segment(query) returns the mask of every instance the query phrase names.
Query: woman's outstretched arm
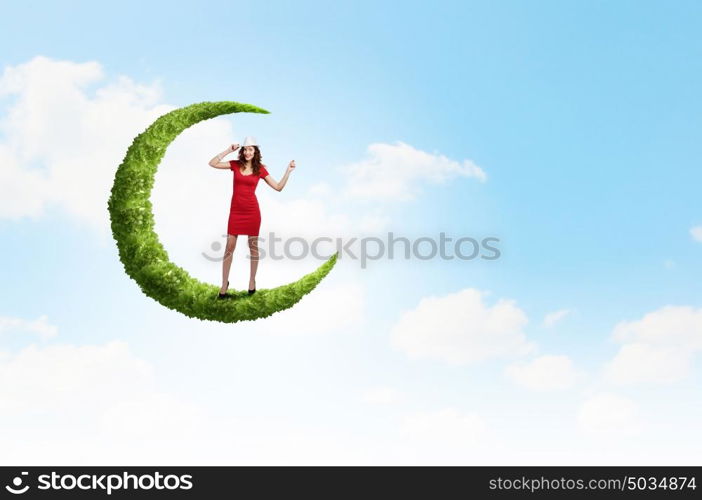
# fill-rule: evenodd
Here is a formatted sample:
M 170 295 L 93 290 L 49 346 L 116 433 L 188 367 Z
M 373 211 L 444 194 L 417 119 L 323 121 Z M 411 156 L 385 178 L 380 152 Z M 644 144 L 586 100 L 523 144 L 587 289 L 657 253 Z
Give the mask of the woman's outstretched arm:
M 209 165 L 212 167 L 222 169 L 230 169 L 230 164 L 227 162 L 222 162 L 222 160 L 225 156 L 239 148 L 239 144 L 232 144 L 231 146 L 221 153 L 212 158 L 209 162 Z
M 268 185 L 270 185 L 274 189 L 278 191 L 282 191 L 287 182 L 289 176 L 292 171 L 295 167 L 295 162 L 293 159 L 289 164 L 281 180 L 277 182 L 271 175 L 267 175 L 264 179 Z

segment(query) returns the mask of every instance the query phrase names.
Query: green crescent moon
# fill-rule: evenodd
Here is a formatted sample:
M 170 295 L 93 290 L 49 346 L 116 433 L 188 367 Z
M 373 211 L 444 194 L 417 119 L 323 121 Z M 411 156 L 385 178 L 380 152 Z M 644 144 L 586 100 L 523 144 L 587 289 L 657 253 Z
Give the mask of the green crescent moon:
M 192 318 L 229 323 L 267 317 L 276 312 L 292 307 L 306 294 L 312 291 L 330 271 L 338 258 L 338 251 L 316 270 L 291 283 L 272 289 L 261 289 L 251 296 L 246 291 L 234 292 L 234 297 L 224 300 L 216 298 L 220 287 L 202 282 L 192 277 L 183 269 L 171 262 L 154 229 L 154 221 L 150 196 L 157 168 L 168 146 L 182 131 L 201 121 L 225 114 L 244 112 L 269 114 L 265 110 L 252 105 L 228 101 L 198 103 L 174 110 L 160 117 L 134 139 L 116 173 L 108 205 L 110 215 L 112 232 L 117 244 L 120 259 L 126 272 L 139 286 L 144 293 L 164 306 Z

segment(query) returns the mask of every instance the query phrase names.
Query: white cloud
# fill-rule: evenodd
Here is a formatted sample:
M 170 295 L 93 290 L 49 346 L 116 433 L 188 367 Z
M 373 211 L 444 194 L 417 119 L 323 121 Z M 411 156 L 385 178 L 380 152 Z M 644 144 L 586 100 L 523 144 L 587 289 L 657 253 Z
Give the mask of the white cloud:
M 669 305 L 647 314 L 641 320 L 633 321 L 623 321 L 616 325 L 613 332 L 613 337 L 620 342 L 640 341 L 656 345 L 675 345 L 692 350 L 702 350 L 702 308 L 695 309 L 689 306 L 675 306 Z
M 513 300 L 500 299 L 492 306 L 486 306 L 483 302 L 483 295 L 487 293 L 476 289 L 466 289 L 441 297 L 424 297 L 413 310 L 405 312 L 391 330 L 391 340 L 394 347 L 404 352 L 411 358 L 430 358 L 437 359 L 453 364 L 466 364 L 494 358 L 519 356 L 530 353 L 534 348 L 527 340 L 521 328 L 528 322 L 524 312 L 516 306 Z
M 572 309 L 563 309 L 546 314 L 543 321 L 543 325 L 547 327 L 553 327 L 557 323 L 563 319 L 568 315 L 572 313 Z
M 623 344 L 613 359 L 605 367 L 605 376 L 611 381 L 618 384 L 653 383 L 671 383 L 687 377 L 691 373 L 693 358 L 702 351 L 702 308 L 697 309 L 687 306 L 667 306 L 647 314 L 639 320 L 621 322 L 615 326 L 612 336 L 615 340 Z
M 106 409 L 113 401 L 152 393 L 154 389 L 154 375 L 151 366 L 131 354 L 126 343 L 117 340 L 104 345 L 77 346 L 64 344 L 52 345 L 41 348 L 31 345 L 0 362 L 0 407 L 5 415 L 26 412 L 84 412 L 91 413 Z
M 643 343 L 628 343 L 623 345 L 615 356 L 605 367 L 605 374 L 607 378 L 615 383 L 623 385 L 641 383 L 664 384 L 676 382 L 689 376 L 691 369 L 691 352 L 677 347 L 664 347 Z
M 24 217 L 37 217 L 43 215 L 44 205 L 50 199 L 52 194 L 49 181 L 45 174 L 39 169 L 20 168 L 19 160 L 7 144 L 0 144 L 0 217 L 14 220 Z
M 249 417 L 250 408 L 235 408 L 224 415 L 219 415 L 179 394 L 170 394 L 159 389 L 155 367 L 132 353 L 127 343 L 116 340 L 105 344 L 81 346 L 58 344 L 41 347 L 31 345 L 15 353 L 6 353 L 0 360 L 0 445 L 3 452 L 0 461 L 4 465 L 19 462 L 38 465 L 49 462 L 59 464 L 114 465 L 127 462 L 140 465 L 157 462 L 173 465 L 187 461 L 201 464 L 304 463 L 347 462 L 372 460 L 357 441 L 340 435 L 332 436 L 282 420 L 272 421 L 261 416 Z
M 139 85 L 124 76 L 91 92 L 90 88 L 104 79 L 102 67 L 96 62 L 79 63 L 52 60 L 40 55 L 23 64 L 6 67 L 0 79 L 0 96 L 12 96 L 16 98 L 0 122 L 0 127 L 6 139 L 0 146 L 0 217 L 14 219 L 26 216 L 41 216 L 49 204 L 53 204 L 99 230 L 109 228 L 106 205 L 114 173 L 134 135 L 134 130 L 141 130 L 159 115 L 169 110 L 167 106 L 157 105 L 162 93 L 157 85 Z
M 308 194 L 312 196 L 316 196 L 325 197 L 332 196 L 334 192 L 331 185 L 326 182 L 322 181 L 311 185 L 308 189 Z
M 643 423 L 640 418 L 638 408 L 630 399 L 611 393 L 604 392 L 593 395 L 583 402 L 578 412 L 577 419 L 580 428 L 588 434 L 618 436 L 639 434 L 643 429 Z
M 124 439 L 131 441 L 139 440 L 159 440 L 190 439 L 199 435 L 208 435 L 203 430 L 209 417 L 201 407 L 195 404 L 161 392 L 154 392 L 138 396 L 134 395 L 117 401 L 107 408 L 99 417 L 99 430 L 105 435 L 109 435 L 114 442 Z
M 488 428 L 483 418 L 475 412 L 463 413 L 453 408 L 445 408 L 437 411 L 417 413 L 404 418 L 400 428 L 401 433 L 410 438 L 445 446 L 449 444 L 454 447 L 470 446 L 484 440 Z
M 697 242 L 702 242 L 702 224 L 701 226 L 697 226 L 693 227 L 690 229 L 690 233 L 694 240 L 699 241 Z
M 419 194 L 419 187 L 423 182 L 443 183 L 451 179 L 463 177 L 475 178 L 484 182 L 487 177 L 484 171 L 470 160 L 465 160 L 461 163 L 436 153 L 426 153 L 398 140 L 395 144 L 374 143 L 368 146 L 369 158 L 341 167 L 341 171 L 348 179 L 343 193 L 347 198 L 362 199 L 369 199 L 382 202 L 412 200 Z
M 114 340 L 105 344 L 80 346 L 62 343 L 51 344 L 40 347 L 32 343 L 16 352 L 6 352 L 0 359 L 0 414 L 4 418 L 38 423 L 37 419 L 51 419 L 53 425 L 46 428 L 55 430 L 64 427 L 78 426 L 87 433 L 96 432 L 113 440 L 168 439 L 178 436 L 186 438 L 199 435 L 205 418 L 203 411 L 196 405 L 159 390 L 154 367 L 146 361 L 134 355 L 125 341 Z M 6 317 L 0 324 L 4 326 L 32 328 L 40 333 L 50 332 L 50 337 L 56 336 L 57 328 L 46 323 L 46 315 L 33 322 L 13 318 L 8 322 Z M 0 442 L 12 440 L 0 432 Z M 31 441 L 31 436 L 19 436 L 24 440 Z
M 265 231 L 272 231 L 280 235 L 292 235 L 310 238 L 322 236 L 346 236 L 358 233 L 375 231 L 385 228 L 391 220 L 388 216 L 377 210 L 373 212 L 366 210 L 353 214 L 330 210 L 329 204 L 325 200 L 313 199 L 285 199 L 268 190 L 262 190 L 258 197 L 262 207 L 265 207 L 265 216 L 266 220 Z
M 127 343 L 116 340 L 105 344 L 82 346 L 58 344 L 41 347 L 31 345 L 14 353 L 4 353 L 0 360 L 0 463 L 7 465 L 20 462 L 32 465 L 57 464 L 116 465 L 127 462 L 137 465 L 156 463 L 175 465 L 185 462 L 202 465 L 350 464 L 381 462 L 389 459 L 380 455 L 377 443 L 362 435 L 352 435 L 337 426 L 296 422 L 294 418 L 262 415 L 237 402 L 236 393 L 229 381 L 221 385 L 233 401 L 224 411 L 215 404 L 202 405 L 183 395 L 160 390 L 155 367 L 131 352 Z
M 363 400 L 368 403 L 382 405 L 389 405 L 399 403 L 404 397 L 403 393 L 395 388 L 387 386 L 375 386 L 377 387 L 372 387 L 363 392 L 362 397 Z
M 35 320 L 26 320 L 21 318 L 0 316 L 0 335 L 9 332 L 24 332 L 36 334 L 43 340 L 46 340 L 57 335 L 58 330 L 56 326 L 49 323 L 47 315 L 43 315 Z
M 318 285 L 313 292 L 307 295 L 294 307 L 274 314 L 263 322 L 256 324 L 261 330 L 274 335 L 301 335 L 324 334 L 336 331 L 352 329 L 359 326 L 365 316 L 365 287 L 357 280 L 342 281 L 330 276 Z
M 572 361 L 568 356 L 562 355 L 543 355 L 527 363 L 512 364 L 506 368 L 505 375 L 516 384 L 535 391 L 556 391 L 570 388 L 575 384 L 580 376 L 579 372 L 576 370 Z

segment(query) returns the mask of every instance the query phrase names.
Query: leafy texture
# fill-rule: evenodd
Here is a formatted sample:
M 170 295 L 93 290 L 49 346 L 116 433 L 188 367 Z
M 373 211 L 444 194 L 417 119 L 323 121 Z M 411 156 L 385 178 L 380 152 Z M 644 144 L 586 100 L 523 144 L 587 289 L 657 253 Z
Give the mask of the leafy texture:
M 125 271 L 139 286 L 144 293 L 164 306 L 194 318 L 230 323 L 267 317 L 274 313 L 291 307 L 319 284 L 336 263 L 338 252 L 313 272 L 292 283 L 273 289 L 261 289 L 251 296 L 246 291 L 232 292 L 233 298 L 222 300 L 217 298 L 219 287 L 201 282 L 170 261 L 154 230 L 154 221 L 150 196 L 157 168 L 169 144 L 183 131 L 196 123 L 219 115 L 240 112 L 269 113 L 265 110 L 249 104 L 224 101 L 198 103 L 172 111 L 160 117 L 142 133 L 134 139 L 116 173 L 108 205 L 112 230 Z

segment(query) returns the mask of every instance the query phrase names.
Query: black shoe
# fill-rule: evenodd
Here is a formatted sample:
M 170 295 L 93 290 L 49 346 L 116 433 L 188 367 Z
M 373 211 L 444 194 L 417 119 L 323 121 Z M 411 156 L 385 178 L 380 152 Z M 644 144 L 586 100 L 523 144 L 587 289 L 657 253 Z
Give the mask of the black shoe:
M 256 288 L 252 289 L 250 289 L 248 290 L 248 294 L 251 295 L 256 292 Z
M 218 298 L 221 299 L 228 298 L 232 296 L 226 292 L 224 294 L 220 293 L 218 293 Z M 227 287 L 229 287 L 229 280 L 227 283 Z

